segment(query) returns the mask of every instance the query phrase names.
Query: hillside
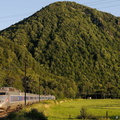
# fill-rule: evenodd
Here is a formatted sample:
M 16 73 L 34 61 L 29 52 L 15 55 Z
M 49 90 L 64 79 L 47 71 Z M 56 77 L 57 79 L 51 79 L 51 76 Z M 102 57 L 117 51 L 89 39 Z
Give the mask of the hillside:
M 76 95 L 80 95 L 84 96 L 89 95 L 101 97 L 116 97 L 120 96 L 120 37 L 120 18 L 107 13 L 101 12 L 79 4 L 72 2 L 57 2 L 47 6 L 34 14 L 28 18 L 2 31 L 0 31 L 0 44 L 1 54 L 0 52 L 1 68 L 2 73 L 1 76 L 1 86 L 6 84 L 3 80 L 8 80 L 12 81 L 11 75 L 17 82 L 17 83 L 13 85 L 11 81 L 9 84 L 17 87 L 24 75 L 24 69 L 25 59 L 27 60 L 28 72 L 27 74 L 31 77 L 29 79 L 32 83 L 35 79 L 37 85 L 39 76 L 42 80 L 41 84 L 42 92 L 45 93 L 52 93 L 59 97 L 75 97 Z M 13 68 L 12 73 L 8 72 L 11 67 Z M 30 83 L 29 87 L 32 86 L 30 89 L 34 89 L 31 83 Z M 20 87 L 22 90 L 22 85 Z M 6 74 L 7 72 L 10 74 Z

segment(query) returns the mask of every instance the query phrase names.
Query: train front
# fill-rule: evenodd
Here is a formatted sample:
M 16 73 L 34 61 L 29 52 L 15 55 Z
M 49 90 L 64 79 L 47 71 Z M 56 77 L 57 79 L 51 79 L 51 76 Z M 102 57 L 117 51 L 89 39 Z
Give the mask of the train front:
M 8 104 L 8 96 L 6 91 L 4 91 L 0 90 L 0 112 L 7 110 Z

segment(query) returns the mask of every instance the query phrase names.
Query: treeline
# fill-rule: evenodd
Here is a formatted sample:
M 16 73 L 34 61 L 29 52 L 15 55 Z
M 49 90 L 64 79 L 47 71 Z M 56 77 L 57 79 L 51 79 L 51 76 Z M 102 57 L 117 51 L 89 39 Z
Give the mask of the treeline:
M 24 78 L 24 70 L 25 60 L 27 61 L 27 65 L 28 87 L 28 91 L 33 92 L 37 92 L 38 90 L 38 83 L 39 77 L 41 80 L 41 94 L 53 94 L 60 98 L 69 97 L 73 98 L 77 97 L 96 96 L 100 98 L 104 98 L 104 96 L 114 98 L 120 97 L 120 38 L 120 32 L 119 34 L 120 26 L 120 18 L 107 13 L 100 12 L 94 9 L 89 8 L 78 4 L 73 2 L 57 2 L 47 6 L 28 18 L 0 32 L 0 57 L 1 67 L 0 65 L 1 73 L 1 86 L 14 86 L 23 89 L 22 79 Z

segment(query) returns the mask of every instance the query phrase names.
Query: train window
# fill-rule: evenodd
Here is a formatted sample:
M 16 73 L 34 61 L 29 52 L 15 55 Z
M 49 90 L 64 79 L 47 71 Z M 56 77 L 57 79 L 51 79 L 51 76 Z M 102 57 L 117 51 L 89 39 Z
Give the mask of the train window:
M 19 97 L 17 96 L 11 96 L 11 102 L 18 101 L 19 99 Z
M 0 92 L 0 95 L 6 95 L 6 93 L 4 92 Z
M 44 97 L 40 97 L 40 99 L 46 99 Z
M 34 97 L 30 97 L 30 100 L 34 99 L 32 98 Z
M 29 100 L 29 97 L 27 95 L 26 100 Z
M 20 102 L 21 101 L 23 100 L 23 96 L 18 96 Z

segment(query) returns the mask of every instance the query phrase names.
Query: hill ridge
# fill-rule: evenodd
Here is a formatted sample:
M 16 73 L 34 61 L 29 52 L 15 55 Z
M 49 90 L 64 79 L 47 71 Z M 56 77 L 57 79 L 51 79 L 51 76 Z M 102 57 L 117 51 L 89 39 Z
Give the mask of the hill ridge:
M 109 93 L 111 95 L 106 97 L 119 97 L 119 87 L 120 75 L 119 77 L 120 69 L 120 64 L 119 60 L 120 54 L 120 32 L 119 34 L 120 26 L 120 18 L 107 13 L 101 12 L 91 8 L 84 6 L 78 4 L 74 2 L 57 2 L 47 6 L 24 20 L 12 26 L 5 30 L 0 32 L 1 39 L 7 42 L 11 44 L 12 50 L 10 48 L 6 48 L 6 52 L 11 51 L 15 55 L 9 57 L 1 53 L 3 59 L 7 60 L 7 57 L 13 59 L 13 63 L 9 61 L 7 63 L 16 65 L 15 61 L 18 61 L 19 65 L 25 66 L 23 62 L 26 53 L 29 60 L 28 64 L 34 68 L 31 72 L 32 72 L 32 79 L 34 75 L 35 77 L 35 72 L 37 72 L 37 76 L 39 76 L 39 72 L 42 73 L 41 65 L 45 69 L 44 73 L 48 75 L 42 75 L 43 83 L 49 85 L 46 87 L 42 84 L 42 89 L 48 92 L 52 92 L 59 96 L 63 97 L 67 94 L 65 91 L 66 85 L 69 92 L 68 97 L 72 96 L 80 95 L 84 97 L 86 95 L 93 95 L 98 94 L 99 97 Z M 54 89 L 52 81 L 57 81 Z M 63 89 L 62 87 L 58 81 L 62 81 Z M 3 50 L 2 42 L 1 44 L 1 50 Z M 5 66 L 4 62 L 1 64 Z M 62 92 L 58 91 L 62 89 Z M 20 76 L 20 73 L 17 75 Z M 57 92 L 54 90 L 57 89 Z M 116 95 L 112 94 L 115 93 Z M 34 67 L 37 66 L 37 68 Z M 71 85 L 74 84 L 74 86 Z

